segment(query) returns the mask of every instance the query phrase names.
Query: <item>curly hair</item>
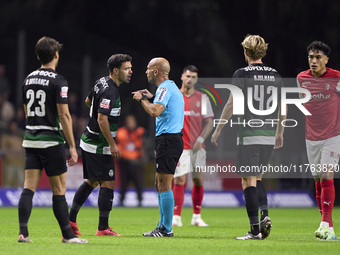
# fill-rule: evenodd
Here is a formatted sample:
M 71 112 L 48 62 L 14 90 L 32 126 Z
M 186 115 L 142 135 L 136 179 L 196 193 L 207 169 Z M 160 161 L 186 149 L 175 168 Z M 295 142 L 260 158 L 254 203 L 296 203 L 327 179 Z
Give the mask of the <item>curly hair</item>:
M 326 44 L 320 41 L 313 41 L 307 48 L 307 53 L 309 54 L 310 51 L 318 51 L 316 52 L 322 51 L 328 58 L 331 52 L 331 48 Z

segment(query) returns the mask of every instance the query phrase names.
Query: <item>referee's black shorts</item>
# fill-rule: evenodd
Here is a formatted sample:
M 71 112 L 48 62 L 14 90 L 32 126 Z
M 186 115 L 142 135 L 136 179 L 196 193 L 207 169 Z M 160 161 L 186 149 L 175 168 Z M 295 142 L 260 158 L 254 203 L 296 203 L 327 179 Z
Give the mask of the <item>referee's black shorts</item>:
M 174 174 L 177 165 L 180 157 L 183 151 L 183 147 L 182 132 L 175 134 L 162 134 L 156 137 L 156 172 L 162 172 L 168 174 Z
M 237 145 L 237 151 L 236 166 L 237 172 L 243 176 L 256 176 L 262 173 L 262 166 L 267 166 L 271 156 L 274 145 Z

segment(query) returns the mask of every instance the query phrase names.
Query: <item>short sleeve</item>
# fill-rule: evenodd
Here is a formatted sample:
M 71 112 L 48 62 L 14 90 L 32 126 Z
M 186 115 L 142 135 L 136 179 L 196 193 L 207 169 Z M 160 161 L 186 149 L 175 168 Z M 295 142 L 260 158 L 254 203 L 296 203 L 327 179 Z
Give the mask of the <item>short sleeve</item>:
M 57 83 L 55 88 L 56 90 L 56 103 L 62 103 L 67 104 L 68 102 L 68 83 L 65 78 L 61 77 L 60 76 L 60 80 L 59 78 L 56 83 Z
M 240 69 L 236 71 L 235 72 L 232 77 L 232 85 L 234 85 L 242 89 L 244 88 L 244 78 L 241 71 L 240 70 Z
M 114 106 L 116 101 L 116 96 L 114 92 L 112 91 L 105 91 L 100 97 L 98 101 L 98 111 L 96 112 L 104 114 L 108 116 L 110 115 L 111 110 Z
M 156 92 L 155 98 L 153 102 L 153 103 L 157 103 L 161 104 L 165 107 L 166 107 L 170 98 L 171 94 L 171 93 L 167 87 L 158 87 L 157 91 Z
M 205 95 L 206 99 L 206 114 L 203 115 L 204 120 L 205 119 L 209 118 L 213 118 L 214 116 L 214 114 L 212 108 L 211 103 L 207 95 Z

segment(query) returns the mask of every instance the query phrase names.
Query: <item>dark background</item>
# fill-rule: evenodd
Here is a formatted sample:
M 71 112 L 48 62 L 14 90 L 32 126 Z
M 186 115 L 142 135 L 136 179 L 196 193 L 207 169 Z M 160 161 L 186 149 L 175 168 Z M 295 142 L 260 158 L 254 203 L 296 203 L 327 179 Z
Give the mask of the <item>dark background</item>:
M 56 0 L 14 0 L 6 1 L 2 0 L 0 6 L 0 64 L 7 66 L 7 75 L 14 86 L 22 81 L 17 81 L 17 44 L 19 31 L 25 31 L 25 75 L 40 66 L 33 51 L 36 41 L 44 35 L 52 37 L 64 44 L 58 69 L 69 81 L 70 90 L 79 93 L 82 89 L 82 62 L 85 55 L 91 58 L 91 71 L 89 75 L 91 85 L 99 76 L 107 74 L 106 63 L 109 56 L 116 53 L 129 53 L 133 58 L 133 75 L 131 83 L 122 87 L 122 96 L 127 95 L 133 90 L 148 86 L 144 73 L 148 62 L 153 57 L 162 56 L 168 59 L 172 68 L 170 76 L 179 86 L 182 68 L 188 64 L 198 65 L 200 77 L 231 77 L 236 69 L 245 65 L 242 48 L 240 44 L 247 34 L 260 34 L 269 44 L 269 50 L 263 61 L 278 70 L 283 77 L 296 77 L 297 73 L 308 68 L 306 50 L 307 45 L 314 40 L 321 40 L 329 44 L 333 51 L 328 65 L 340 70 L 339 33 L 340 4 L 336 1 L 327 0 L 319 1 L 295 0 L 221 1 L 214 0 L 162 1 L 152 0 L 102 1 L 74 0 L 70 1 Z M 130 98 L 123 98 L 128 106 L 123 109 L 123 114 L 130 111 L 134 104 Z M 11 99 L 17 104 L 21 104 L 16 90 L 12 90 Z M 138 118 L 145 125 L 145 118 Z
M 145 75 L 146 66 L 150 59 L 159 56 L 167 58 L 171 65 L 170 79 L 176 80 L 177 85 L 181 85 L 180 76 L 185 65 L 193 64 L 199 67 L 199 77 L 231 77 L 235 70 L 246 65 L 243 55 L 243 50 L 240 44 L 247 34 L 259 34 L 270 44 L 264 62 L 277 69 L 284 78 L 294 78 L 299 72 L 308 69 L 306 46 L 315 40 L 321 40 L 333 48 L 328 66 L 340 70 L 340 54 L 339 50 L 340 40 L 339 29 L 340 5 L 338 1 L 326 0 L 321 1 L 305 0 L 254 0 L 224 1 L 213 0 L 189 1 L 169 0 L 160 1 L 154 0 L 99 1 L 77 0 L 68 1 L 58 0 L 14 0 L 6 1 L 2 0 L 0 6 L 0 64 L 6 65 L 8 77 L 12 86 L 10 99 L 17 107 L 21 107 L 21 93 L 19 89 L 22 79 L 18 73 L 18 66 L 23 65 L 25 76 L 40 66 L 34 51 L 36 41 L 43 36 L 53 37 L 64 45 L 57 71 L 64 75 L 69 83 L 70 90 L 79 96 L 78 105 L 81 115 L 87 115 L 83 95 L 88 93 L 83 89 L 86 82 L 92 85 L 96 79 L 107 74 L 106 61 L 114 53 L 127 53 L 133 57 L 133 76 L 130 84 L 121 86 L 122 106 L 122 116 L 132 112 L 136 115 L 139 123 L 147 128 L 152 133 L 151 120 L 146 115 L 138 103 L 133 101 L 130 92 L 145 87 L 155 92 L 155 87 L 148 84 Z M 20 34 L 24 36 L 25 43 L 24 56 L 24 63 L 18 63 L 18 39 Z M 84 58 L 90 62 L 90 72 L 85 75 L 83 70 Z M 304 150 L 303 131 L 294 134 L 302 141 L 300 150 Z M 297 141 L 293 136 L 292 141 Z

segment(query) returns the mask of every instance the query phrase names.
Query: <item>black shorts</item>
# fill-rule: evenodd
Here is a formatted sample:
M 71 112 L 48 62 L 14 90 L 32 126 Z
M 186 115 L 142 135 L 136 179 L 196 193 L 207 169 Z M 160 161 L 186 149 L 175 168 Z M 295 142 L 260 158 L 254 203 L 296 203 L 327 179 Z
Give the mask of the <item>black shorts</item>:
M 156 137 L 156 172 L 162 172 L 168 174 L 174 174 L 177 165 L 180 157 L 183 151 L 183 147 L 182 132 L 177 134 L 162 134 Z
M 92 181 L 95 180 L 111 181 L 115 180 L 115 169 L 114 158 L 110 155 L 95 154 L 87 152 L 82 149 L 81 151 L 82 155 L 83 165 L 83 175 L 84 179 L 87 179 Z
M 53 176 L 62 174 L 67 172 L 67 166 L 65 150 L 64 145 L 58 145 L 53 147 L 43 148 L 25 148 L 25 169 L 38 169 L 40 170 L 45 169 L 47 176 Z
M 237 173 L 243 175 L 254 176 L 258 175 L 262 173 L 262 166 L 266 166 L 270 159 L 274 145 L 237 145 L 237 154 L 236 165 Z

